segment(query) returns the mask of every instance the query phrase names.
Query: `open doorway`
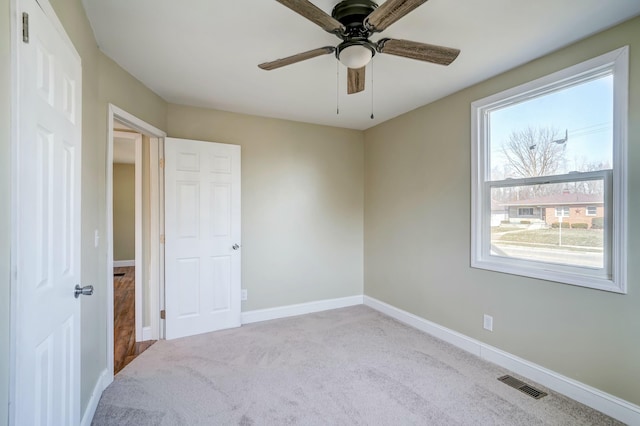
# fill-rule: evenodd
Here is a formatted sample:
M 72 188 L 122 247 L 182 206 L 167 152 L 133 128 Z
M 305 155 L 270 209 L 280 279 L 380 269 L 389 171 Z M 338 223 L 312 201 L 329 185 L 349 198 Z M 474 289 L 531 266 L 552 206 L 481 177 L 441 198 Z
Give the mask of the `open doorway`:
M 163 308 L 163 272 L 162 212 L 160 208 L 162 199 L 162 187 L 161 158 L 164 133 L 110 104 L 109 113 L 109 140 L 107 156 L 107 244 L 108 248 L 107 325 L 110 332 L 107 344 L 109 372 L 115 375 L 163 335 L 161 312 Z
M 150 309 L 149 302 L 148 255 L 149 241 L 149 166 L 148 155 L 144 156 L 142 151 L 148 151 L 148 137 L 143 142 L 143 134 L 114 119 L 112 175 L 113 201 L 113 252 L 114 326 L 113 330 L 114 342 L 114 375 L 118 372 L 156 341 L 151 338 L 149 319 Z

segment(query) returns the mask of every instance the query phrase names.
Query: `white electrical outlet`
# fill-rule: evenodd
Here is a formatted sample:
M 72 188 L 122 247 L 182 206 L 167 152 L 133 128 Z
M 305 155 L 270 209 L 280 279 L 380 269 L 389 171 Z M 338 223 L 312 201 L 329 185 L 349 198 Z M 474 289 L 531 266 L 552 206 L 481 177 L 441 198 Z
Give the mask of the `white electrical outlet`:
M 100 237 L 99 232 L 100 231 L 96 229 L 94 232 L 94 246 L 96 249 L 99 245 Z
M 242 301 L 246 301 L 248 297 L 247 290 L 248 289 L 242 289 L 241 292 L 241 299 Z
M 493 317 L 485 314 L 484 317 L 483 325 L 484 329 L 488 330 L 489 331 L 493 331 Z

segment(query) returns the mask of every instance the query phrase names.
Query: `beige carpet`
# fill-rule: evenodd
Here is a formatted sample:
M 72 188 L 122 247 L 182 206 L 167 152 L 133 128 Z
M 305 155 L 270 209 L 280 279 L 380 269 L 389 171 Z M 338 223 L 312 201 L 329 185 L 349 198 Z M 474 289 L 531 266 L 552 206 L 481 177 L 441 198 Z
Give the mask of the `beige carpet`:
M 590 408 L 540 387 L 551 395 L 536 400 L 496 380 L 509 372 L 363 306 L 359 306 L 303 316 L 248 325 L 235 329 L 171 341 L 159 341 L 124 369 L 103 393 L 92 425 L 526 425 L 611 425 L 619 423 Z

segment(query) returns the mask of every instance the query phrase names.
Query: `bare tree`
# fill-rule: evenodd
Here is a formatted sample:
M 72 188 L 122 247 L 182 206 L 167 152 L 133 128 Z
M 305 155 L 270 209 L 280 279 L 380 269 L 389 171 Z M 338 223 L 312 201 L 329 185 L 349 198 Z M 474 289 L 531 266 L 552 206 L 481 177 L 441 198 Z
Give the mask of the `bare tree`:
M 536 128 L 528 127 L 522 130 L 514 131 L 509 135 L 509 139 L 503 144 L 502 149 L 503 153 L 509 164 L 513 177 L 527 177 L 546 176 L 555 174 L 564 166 L 564 162 L 566 137 L 563 139 L 556 129 L 542 127 Z
M 575 182 L 575 191 L 576 193 L 603 195 L 604 193 L 604 182 L 601 180 L 591 180 L 587 181 Z M 609 161 L 589 162 L 585 159 L 580 162 L 576 161 L 576 170 L 580 172 L 588 172 L 613 169 Z

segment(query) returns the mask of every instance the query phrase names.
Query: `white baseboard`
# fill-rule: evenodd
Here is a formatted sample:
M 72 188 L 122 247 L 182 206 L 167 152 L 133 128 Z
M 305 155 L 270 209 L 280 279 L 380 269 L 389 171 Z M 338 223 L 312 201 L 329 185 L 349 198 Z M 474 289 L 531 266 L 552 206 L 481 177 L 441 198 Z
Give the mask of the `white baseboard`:
M 106 388 L 113 380 L 113 376 L 108 374 L 108 371 L 105 369 L 101 374 L 95 386 L 88 404 L 86 409 L 82 417 L 80 425 L 83 426 L 90 426 L 96 411 L 98 404 L 103 392 Z
M 275 319 L 300 315 L 363 304 L 363 295 L 317 301 L 305 303 L 258 310 L 249 311 L 241 313 L 241 320 L 242 324 L 246 324 Z
M 152 340 L 152 330 L 150 326 L 146 327 L 143 327 L 142 332 L 142 341 L 145 341 Z
M 115 261 L 114 259 L 113 266 L 116 267 L 131 267 L 135 266 L 135 260 L 123 260 Z
M 364 296 L 364 304 L 395 319 L 443 340 L 482 358 L 538 383 L 546 387 L 597 410 L 629 425 L 640 425 L 640 407 L 629 402 L 577 381 L 484 343 L 378 300 L 368 296 Z

